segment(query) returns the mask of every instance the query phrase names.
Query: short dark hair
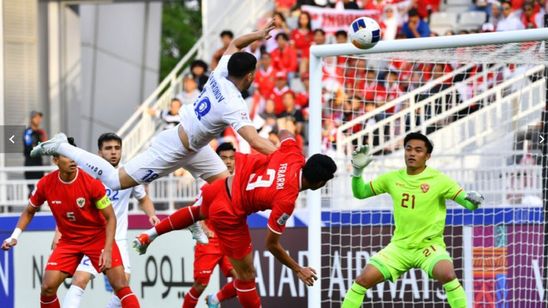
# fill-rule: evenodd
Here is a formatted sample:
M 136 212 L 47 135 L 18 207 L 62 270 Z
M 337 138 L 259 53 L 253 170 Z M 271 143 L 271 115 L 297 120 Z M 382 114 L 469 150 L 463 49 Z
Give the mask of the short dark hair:
M 217 155 L 220 155 L 220 152 L 225 151 L 232 151 L 236 152 L 236 150 L 233 145 L 232 143 L 228 142 L 224 142 L 219 145 L 216 150 Z
M 105 133 L 101 135 L 100 136 L 98 139 L 98 148 L 100 151 L 102 147 L 105 142 L 114 140 L 117 141 L 122 147 L 122 139 L 116 133 L 110 132 L 109 133 Z
M 289 41 L 289 37 L 286 32 L 281 32 L 277 34 L 276 34 L 275 38 L 276 42 L 281 36 L 285 41 Z
M 320 33 L 325 36 L 326 34 L 326 33 L 323 29 L 319 28 L 317 29 L 316 29 L 312 32 L 315 34 L 319 32 Z
M 322 154 L 315 154 L 308 158 L 302 170 L 302 175 L 308 182 L 313 183 L 318 183 L 323 181 L 327 181 L 333 178 L 334 174 L 337 170 L 337 166 L 332 158 L 326 155 Z
M 429 154 L 431 154 L 433 150 L 433 145 L 431 141 L 430 141 L 428 137 L 419 132 L 414 132 L 407 134 L 404 140 L 404 146 L 406 146 L 409 141 L 412 140 L 421 140 L 425 143 L 428 155 Z
M 335 36 L 337 37 L 339 36 L 343 36 L 347 38 L 348 36 L 347 32 L 344 30 L 339 30 L 335 32 Z
M 408 12 L 408 17 L 420 16 L 419 15 L 418 10 L 415 8 L 411 8 Z
M 251 72 L 255 70 L 257 61 L 254 55 L 247 52 L 237 52 L 232 54 L 228 62 L 228 72 L 229 76 L 240 78 Z
M 199 59 L 192 61 L 190 68 L 191 72 L 195 67 L 202 67 L 207 73 L 208 68 L 208 64 L 204 61 L 200 59 Z
M 220 36 L 221 38 L 225 36 L 229 36 L 232 39 L 234 36 L 233 32 L 229 30 L 223 30 L 220 34 Z

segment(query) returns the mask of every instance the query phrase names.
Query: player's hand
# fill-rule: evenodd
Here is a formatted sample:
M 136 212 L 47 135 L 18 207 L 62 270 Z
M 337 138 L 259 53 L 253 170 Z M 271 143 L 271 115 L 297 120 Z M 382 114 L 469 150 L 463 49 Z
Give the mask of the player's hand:
M 271 31 L 275 28 L 275 24 L 273 19 L 271 19 L 265 26 L 261 31 L 262 31 L 263 39 L 266 40 L 270 39 L 272 37 L 270 33 L 270 31 Z
M 99 262 L 100 272 L 102 272 L 111 268 L 112 262 L 112 255 L 111 257 L 112 252 L 111 249 L 106 249 L 108 250 L 103 249 L 100 256 Z
M 153 215 L 149 217 L 149 223 L 153 226 L 157 225 L 160 221 L 160 219 L 155 215 Z
M 363 172 L 363 169 L 372 162 L 373 158 L 371 154 L 369 152 L 369 146 L 367 145 L 366 145 L 358 147 L 352 154 L 352 158 L 351 161 L 353 168 L 353 176 L 356 177 L 361 177 Z
M 12 247 L 13 247 L 17 244 L 17 240 L 13 238 L 10 237 L 10 238 L 5 239 L 2 244 L 2 247 L 0 247 L 4 250 L 8 250 Z
M 314 283 L 317 279 L 316 272 L 313 268 L 309 267 L 302 267 L 297 271 L 298 278 L 308 286 L 313 286 Z
M 484 198 L 480 193 L 473 191 L 469 191 L 471 192 L 467 192 L 467 195 L 465 199 L 471 202 L 472 203 L 478 208 L 484 200 Z
M 51 249 L 52 250 L 54 250 L 56 247 L 59 241 L 60 240 L 55 238 L 52 240 Z

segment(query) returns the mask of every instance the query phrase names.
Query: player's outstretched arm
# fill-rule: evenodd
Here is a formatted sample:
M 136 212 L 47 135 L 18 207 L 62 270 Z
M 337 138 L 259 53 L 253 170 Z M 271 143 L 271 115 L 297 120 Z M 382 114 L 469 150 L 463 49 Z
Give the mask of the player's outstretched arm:
M 259 136 L 255 128 L 251 125 L 247 125 L 240 128 L 237 132 L 249 143 L 251 147 L 263 154 L 268 155 L 275 151 L 276 151 L 277 147 L 273 145 L 271 141 Z
M 364 181 L 362 177 L 363 171 L 373 160 L 372 156 L 369 152 L 369 145 L 365 145 L 357 148 L 352 154 L 352 161 L 351 159 L 352 167 L 352 189 L 354 197 L 359 199 L 363 199 L 374 196 L 375 194 L 370 185 Z
M 273 19 L 262 29 L 257 31 L 242 35 L 236 38 L 232 41 L 227 49 L 223 55 L 231 55 L 250 45 L 252 43 L 257 40 L 265 40 L 270 38 L 269 32 L 275 28 Z
M 309 286 L 312 286 L 317 279 L 316 272 L 313 268 L 307 267 L 301 267 L 286 251 L 279 241 L 281 234 L 274 233 L 272 230 L 268 229 L 267 233 L 266 242 L 266 248 L 274 255 L 276 259 L 289 268 L 298 275 L 299 279 Z
M 139 206 L 141 209 L 147 216 L 151 225 L 153 226 L 159 223 L 160 219 L 156 216 L 155 211 L 155 209 L 153 203 L 151 199 L 148 195 L 145 195 L 144 197 L 138 200 L 139 204 Z
M 2 246 L 2 250 L 8 250 L 12 247 L 16 245 L 18 237 L 27 226 L 33 218 L 37 210 L 38 209 L 29 204 L 23 211 L 11 236 L 3 241 Z
M 109 205 L 100 209 L 101 213 L 104 217 L 106 221 L 106 236 L 105 245 L 103 250 L 101 254 L 100 261 L 99 260 L 100 271 L 103 271 L 111 267 L 112 246 L 113 246 L 116 227 L 116 217 L 113 208 L 109 201 Z
M 453 200 L 467 209 L 472 211 L 478 209 L 483 201 L 484 201 L 484 197 L 479 193 L 474 191 L 466 192 L 462 190 L 457 195 Z

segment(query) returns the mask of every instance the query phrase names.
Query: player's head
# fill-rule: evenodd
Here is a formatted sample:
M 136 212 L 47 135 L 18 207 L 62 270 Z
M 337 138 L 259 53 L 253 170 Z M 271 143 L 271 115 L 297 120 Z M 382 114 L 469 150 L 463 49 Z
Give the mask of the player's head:
M 404 140 L 405 158 L 405 162 L 407 167 L 417 169 L 423 168 L 426 166 L 426 162 L 430 157 L 433 150 L 433 145 L 429 139 L 424 135 L 418 132 L 412 132 L 407 135 Z
M 119 164 L 121 158 L 122 152 L 122 140 L 117 134 L 113 133 L 103 133 L 98 139 L 98 155 L 106 160 L 115 167 Z
M 235 154 L 236 150 L 233 145 L 229 142 L 226 142 L 219 145 L 216 150 L 217 155 L 220 157 L 225 164 L 230 174 L 233 174 L 235 166 Z
M 308 158 L 302 170 L 302 177 L 301 190 L 309 189 L 316 190 L 324 186 L 329 180 L 333 178 L 336 171 L 337 167 L 335 163 L 332 158 L 326 155 L 322 154 L 315 154 Z
M 254 55 L 247 52 L 237 52 L 232 54 L 228 62 L 228 72 L 229 76 L 239 81 L 240 85 L 240 90 L 246 90 L 250 87 L 254 80 L 255 72 L 257 61 Z
M 52 158 L 53 163 L 58 166 L 58 169 L 62 172 L 67 173 L 71 173 L 76 172 L 77 168 L 77 164 L 71 159 L 65 156 L 58 154 L 54 154 Z M 68 137 L 68 143 L 76 147 L 76 145 L 73 137 Z

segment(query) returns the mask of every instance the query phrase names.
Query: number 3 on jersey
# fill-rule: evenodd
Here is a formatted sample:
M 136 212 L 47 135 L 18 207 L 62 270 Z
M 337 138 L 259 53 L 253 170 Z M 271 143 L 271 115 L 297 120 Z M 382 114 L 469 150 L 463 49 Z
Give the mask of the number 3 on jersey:
M 249 181 L 246 187 L 246 191 L 254 190 L 256 188 L 266 187 L 270 187 L 274 181 L 276 173 L 277 172 L 273 169 L 267 169 L 266 173 L 268 177 L 267 179 L 263 179 L 263 176 L 256 176 L 256 174 L 252 173 L 249 178 Z

